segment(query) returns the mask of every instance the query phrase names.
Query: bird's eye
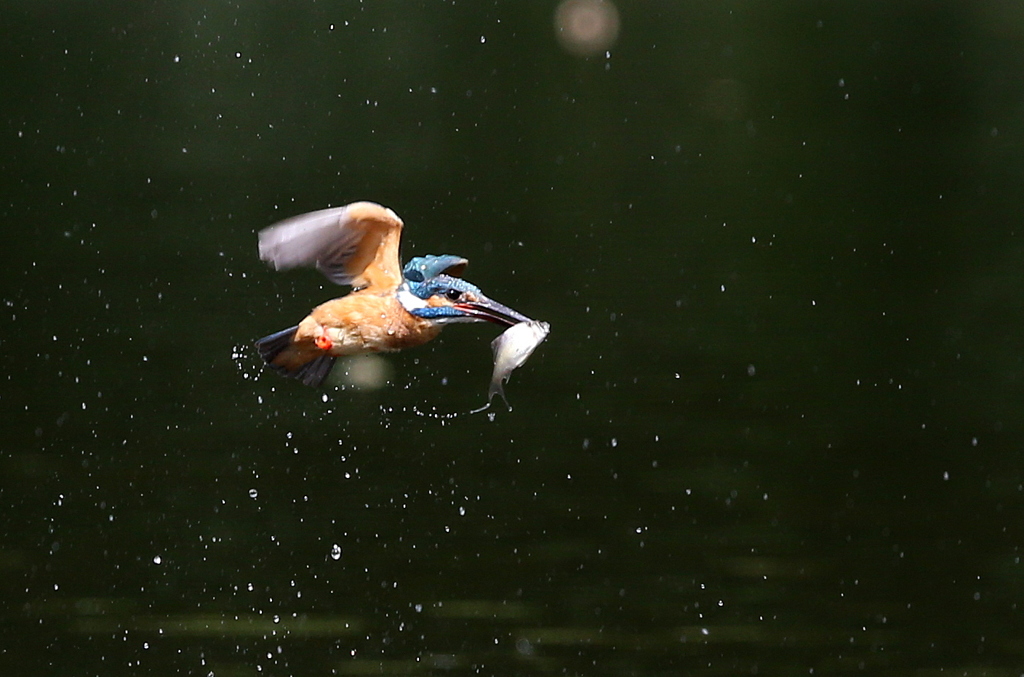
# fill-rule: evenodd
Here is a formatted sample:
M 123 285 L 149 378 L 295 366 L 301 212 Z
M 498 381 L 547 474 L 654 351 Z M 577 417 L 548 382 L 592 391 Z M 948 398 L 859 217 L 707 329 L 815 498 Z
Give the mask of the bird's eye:
M 449 289 L 445 292 L 445 296 L 450 300 L 454 302 L 459 300 L 462 296 L 462 292 L 456 289 Z

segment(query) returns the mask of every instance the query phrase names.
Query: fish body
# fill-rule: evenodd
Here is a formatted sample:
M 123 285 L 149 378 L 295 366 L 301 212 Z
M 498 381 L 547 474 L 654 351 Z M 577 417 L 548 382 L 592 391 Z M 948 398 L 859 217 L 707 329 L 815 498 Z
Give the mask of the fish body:
M 513 370 L 523 365 L 540 343 L 544 341 L 549 332 L 550 327 L 549 323 L 535 320 L 528 320 L 515 323 L 491 342 L 494 359 L 494 368 L 488 394 L 488 405 L 497 393 L 508 406 L 508 401 L 503 390 L 503 386 Z

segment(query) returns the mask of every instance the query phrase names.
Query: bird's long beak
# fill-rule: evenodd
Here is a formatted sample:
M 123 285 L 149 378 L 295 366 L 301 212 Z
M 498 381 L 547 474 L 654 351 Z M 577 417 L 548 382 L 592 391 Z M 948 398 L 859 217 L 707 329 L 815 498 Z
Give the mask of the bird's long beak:
M 509 327 L 521 322 L 531 319 L 510 308 L 486 297 L 481 294 L 476 302 L 465 302 L 455 303 L 454 307 L 476 319 L 489 321 L 502 326 Z

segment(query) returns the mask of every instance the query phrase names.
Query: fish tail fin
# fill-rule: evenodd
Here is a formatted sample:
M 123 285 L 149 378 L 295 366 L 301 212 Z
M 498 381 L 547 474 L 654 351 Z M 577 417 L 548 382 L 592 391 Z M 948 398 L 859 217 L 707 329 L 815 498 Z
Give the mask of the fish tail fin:
M 495 395 L 499 395 L 504 402 L 506 406 L 511 411 L 512 408 L 508 401 L 504 391 L 503 384 L 508 377 L 507 374 L 506 376 L 498 378 L 491 383 L 488 392 L 488 405 L 489 407 Z

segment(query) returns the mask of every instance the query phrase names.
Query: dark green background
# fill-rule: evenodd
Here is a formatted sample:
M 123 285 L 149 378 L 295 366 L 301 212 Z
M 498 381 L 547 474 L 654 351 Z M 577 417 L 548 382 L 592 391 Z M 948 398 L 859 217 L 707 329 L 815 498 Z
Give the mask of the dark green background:
M 3 3 L 1 10 L 0 303 L 0 573 L 0 667 L 5 675 L 619 674 L 1017 674 L 1024 663 L 1024 520 L 1022 351 L 1024 122 L 1024 12 L 1010 2 L 620 2 L 621 36 L 606 56 L 570 56 L 555 38 L 553 2 Z M 467 276 L 495 298 L 552 325 L 551 336 L 506 388 L 515 410 L 466 415 L 485 400 L 494 327 L 458 326 L 427 347 L 389 357 L 393 379 L 383 390 L 311 390 L 261 371 L 251 341 L 290 324 L 338 291 L 313 271 L 274 273 L 257 259 L 255 233 L 278 218 L 364 198 L 391 206 L 406 220 L 405 254 L 454 252 L 472 260 Z

